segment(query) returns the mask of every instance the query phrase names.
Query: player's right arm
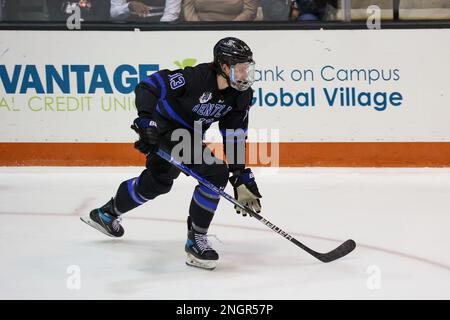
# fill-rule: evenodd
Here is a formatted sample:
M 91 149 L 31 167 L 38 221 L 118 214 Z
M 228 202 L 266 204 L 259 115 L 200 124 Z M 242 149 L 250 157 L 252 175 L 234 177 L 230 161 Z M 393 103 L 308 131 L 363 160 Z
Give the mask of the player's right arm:
M 161 96 L 161 91 L 153 81 L 151 77 L 147 77 L 137 85 L 134 91 L 135 93 L 135 104 L 137 109 L 138 117 L 133 122 L 131 128 L 139 134 L 139 139 L 134 144 L 135 148 L 145 155 L 148 155 L 154 152 L 158 149 L 159 132 L 158 131 L 157 124 L 154 120 L 153 116 L 156 111 L 157 104 Z
M 135 142 L 135 148 L 144 154 L 148 155 L 156 151 L 158 147 L 159 138 L 158 125 L 154 117 L 158 107 L 158 103 L 170 96 L 178 96 L 184 94 L 186 87 L 186 82 L 184 78 L 182 70 L 171 71 L 167 70 L 161 70 L 146 78 L 138 84 L 135 90 L 135 103 L 139 117 L 135 119 L 131 128 L 139 134 L 139 140 Z

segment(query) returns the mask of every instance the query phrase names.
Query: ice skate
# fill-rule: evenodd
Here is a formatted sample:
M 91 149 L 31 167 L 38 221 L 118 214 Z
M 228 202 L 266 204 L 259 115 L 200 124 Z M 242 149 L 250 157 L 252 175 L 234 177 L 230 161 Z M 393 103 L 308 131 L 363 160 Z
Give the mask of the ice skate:
M 124 228 L 120 225 L 121 218 L 114 214 L 113 203 L 113 198 L 109 202 L 100 208 L 95 209 L 91 211 L 89 215 L 84 217 L 80 217 L 81 220 L 90 226 L 107 235 L 111 237 L 119 237 L 123 236 L 124 232 Z
M 187 254 L 186 265 L 192 266 L 210 270 L 212 270 L 216 267 L 219 257 L 218 253 L 212 248 L 210 243 L 206 234 L 198 233 L 195 232 L 190 225 L 188 220 L 188 238 L 185 246 L 185 250 Z

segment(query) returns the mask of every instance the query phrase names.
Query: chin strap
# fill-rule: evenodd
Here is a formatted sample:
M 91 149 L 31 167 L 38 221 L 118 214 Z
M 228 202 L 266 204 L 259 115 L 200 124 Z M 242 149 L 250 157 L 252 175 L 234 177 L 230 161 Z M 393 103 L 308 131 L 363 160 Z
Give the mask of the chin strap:
M 231 82 L 230 78 L 223 73 L 220 74 L 226 79 L 226 80 L 229 87 L 233 87 L 231 86 Z
M 223 71 L 220 65 L 221 64 L 217 64 L 214 69 L 215 69 L 216 73 L 226 79 L 228 86 L 232 87 L 231 86 L 231 82 L 230 79 Z

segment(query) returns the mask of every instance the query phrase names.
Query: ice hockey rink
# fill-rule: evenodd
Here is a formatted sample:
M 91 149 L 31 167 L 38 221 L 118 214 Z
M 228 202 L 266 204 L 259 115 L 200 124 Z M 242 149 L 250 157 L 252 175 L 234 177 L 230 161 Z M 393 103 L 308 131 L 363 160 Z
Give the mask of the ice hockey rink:
M 0 259 L 0 299 L 450 299 L 450 214 L 449 210 L 450 169 L 283 168 L 279 169 L 257 168 L 255 172 L 263 197 L 263 216 L 315 250 L 329 251 L 350 237 L 358 243 L 355 251 L 340 260 L 328 264 L 322 263 L 254 219 L 236 215 L 230 203 L 222 199 L 210 230 L 213 245 L 220 255 L 219 265 L 213 272 L 185 266 L 186 216 L 195 181 L 183 175 L 177 180 L 171 193 L 124 215 L 125 236 L 120 239 L 111 239 L 82 223 L 79 217 L 88 213 L 91 208 L 101 205 L 113 195 L 121 181 L 140 173 L 141 168 L 0 167 Z

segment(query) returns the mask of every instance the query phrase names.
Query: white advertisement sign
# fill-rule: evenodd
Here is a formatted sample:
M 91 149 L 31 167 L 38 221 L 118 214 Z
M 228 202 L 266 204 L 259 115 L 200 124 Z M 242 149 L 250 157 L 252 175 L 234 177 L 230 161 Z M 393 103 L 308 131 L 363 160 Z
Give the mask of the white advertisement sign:
M 264 141 L 305 142 L 450 141 L 450 29 L 432 30 L 262 31 L 166 31 L 162 32 L 88 31 L 0 31 L 0 142 L 131 142 L 136 137 L 129 127 L 136 115 L 133 90 L 137 83 L 148 75 L 162 69 L 176 69 L 212 61 L 212 48 L 219 39 L 228 36 L 240 37 L 252 48 L 257 69 L 253 105 L 250 112 L 250 126 L 257 135 L 250 134 L 250 140 Z

